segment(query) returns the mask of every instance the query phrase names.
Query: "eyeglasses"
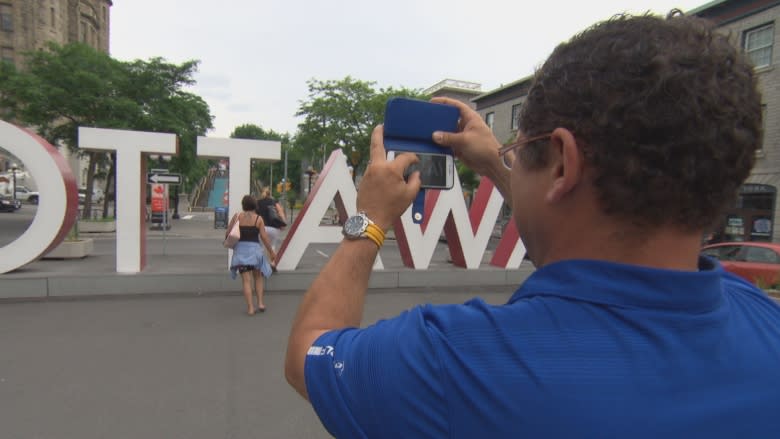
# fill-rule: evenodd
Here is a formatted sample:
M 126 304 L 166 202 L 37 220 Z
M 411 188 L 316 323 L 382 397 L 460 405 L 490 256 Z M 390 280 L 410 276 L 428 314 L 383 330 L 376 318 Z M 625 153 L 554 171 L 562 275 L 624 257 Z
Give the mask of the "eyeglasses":
M 515 150 L 520 147 L 536 141 L 552 137 L 552 132 L 540 135 L 522 138 L 511 144 L 503 146 L 498 150 L 499 157 L 501 157 L 503 165 L 508 169 L 511 170 L 516 157 L 516 153 Z

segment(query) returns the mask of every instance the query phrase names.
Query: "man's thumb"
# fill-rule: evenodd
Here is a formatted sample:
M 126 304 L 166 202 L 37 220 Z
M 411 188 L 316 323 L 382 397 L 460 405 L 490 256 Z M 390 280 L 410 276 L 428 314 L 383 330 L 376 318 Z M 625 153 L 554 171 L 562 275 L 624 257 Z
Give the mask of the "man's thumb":
M 451 134 L 446 132 L 440 131 L 434 131 L 432 137 L 434 142 L 440 145 L 451 146 L 451 142 L 453 141 Z

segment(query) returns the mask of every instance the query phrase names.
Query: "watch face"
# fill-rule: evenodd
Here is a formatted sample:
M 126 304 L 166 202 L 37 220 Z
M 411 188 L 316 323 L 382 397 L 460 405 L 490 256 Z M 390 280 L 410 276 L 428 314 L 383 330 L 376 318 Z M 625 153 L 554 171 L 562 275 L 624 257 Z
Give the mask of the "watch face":
M 367 222 L 365 217 L 360 215 L 356 215 L 348 218 L 344 224 L 343 231 L 344 234 L 349 237 L 360 237 L 365 230 Z

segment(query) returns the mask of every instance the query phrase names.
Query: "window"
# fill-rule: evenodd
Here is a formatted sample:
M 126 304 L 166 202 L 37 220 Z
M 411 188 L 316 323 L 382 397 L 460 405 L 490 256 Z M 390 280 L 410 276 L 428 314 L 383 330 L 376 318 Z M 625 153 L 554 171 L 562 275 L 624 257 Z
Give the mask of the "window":
M 520 112 L 522 105 L 523 104 L 514 104 L 516 105 L 512 105 L 511 120 L 511 130 L 515 131 L 518 130 L 519 124 L 519 120 Z
M 486 123 L 491 130 L 493 129 L 494 123 L 494 119 L 495 115 L 494 112 L 491 112 L 486 114 L 486 118 L 485 119 Z
M 12 8 L 10 4 L 0 4 L 0 30 L 7 32 L 13 32 L 13 19 Z
M 84 21 L 80 21 L 80 42 L 85 43 L 87 42 L 87 25 Z
M 744 32 L 744 49 L 748 56 L 756 67 L 764 67 L 770 65 L 772 61 L 772 51 L 774 36 L 773 23 L 749 30 Z
M 11 47 L 0 47 L 0 61 L 14 63 L 14 49 Z
M 744 259 L 744 254 L 743 247 L 739 246 L 725 246 L 720 248 L 719 259 L 726 261 L 738 261 Z
M 703 255 L 713 257 L 719 260 L 724 261 L 735 261 L 740 260 L 740 253 L 744 253 L 742 246 L 734 245 L 724 245 L 705 249 L 700 253 Z
M 746 247 L 745 262 L 770 263 L 775 264 L 779 263 L 778 256 L 773 250 L 767 248 L 759 247 Z

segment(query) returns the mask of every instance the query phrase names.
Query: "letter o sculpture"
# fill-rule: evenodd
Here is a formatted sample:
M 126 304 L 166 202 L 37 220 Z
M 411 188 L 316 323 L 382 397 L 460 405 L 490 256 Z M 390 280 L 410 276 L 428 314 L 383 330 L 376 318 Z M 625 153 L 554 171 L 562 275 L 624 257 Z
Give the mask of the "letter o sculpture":
M 0 259 L 0 274 L 12 271 L 41 257 L 61 243 L 75 222 L 78 209 L 78 195 L 75 177 L 65 159 L 58 150 L 41 137 L 27 130 L 0 120 L 0 146 L 11 153 L 24 163 L 27 170 L 36 181 L 40 195 L 36 215 L 26 231 L 14 241 L 3 247 Z

